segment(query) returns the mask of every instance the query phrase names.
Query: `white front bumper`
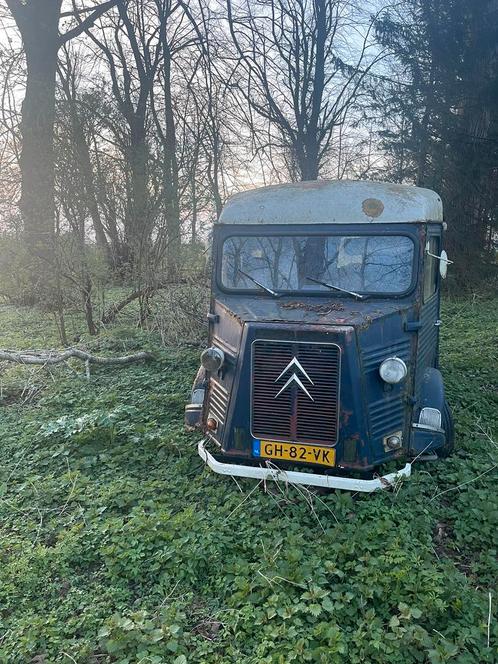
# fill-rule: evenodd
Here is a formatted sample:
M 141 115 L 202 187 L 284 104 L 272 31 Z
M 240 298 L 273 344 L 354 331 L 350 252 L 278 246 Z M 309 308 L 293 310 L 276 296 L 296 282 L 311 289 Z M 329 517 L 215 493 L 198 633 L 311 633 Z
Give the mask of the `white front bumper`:
M 357 492 L 372 492 L 378 489 L 383 489 L 391 487 L 402 477 L 407 477 L 411 475 L 411 464 L 407 463 L 400 471 L 370 480 L 365 480 L 293 471 L 287 471 L 274 467 L 268 467 L 248 466 L 217 461 L 206 449 L 206 439 L 198 443 L 198 451 L 199 455 L 211 469 L 218 474 L 241 477 L 246 477 L 255 479 L 280 481 L 291 484 L 297 484 L 347 490 Z

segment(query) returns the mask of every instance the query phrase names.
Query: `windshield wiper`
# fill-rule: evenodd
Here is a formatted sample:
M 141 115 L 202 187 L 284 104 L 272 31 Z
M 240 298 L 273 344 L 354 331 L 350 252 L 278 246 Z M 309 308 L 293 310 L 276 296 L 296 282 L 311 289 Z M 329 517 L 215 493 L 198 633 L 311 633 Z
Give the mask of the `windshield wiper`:
M 349 290 L 341 288 L 331 284 L 313 278 L 308 276 L 304 277 L 310 281 L 328 288 L 334 290 L 351 295 L 358 299 L 365 299 L 365 296 Z
M 261 283 L 254 278 L 250 275 L 246 273 L 238 267 L 237 271 L 256 285 L 266 292 L 274 297 L 280 297 L 280 294 Z

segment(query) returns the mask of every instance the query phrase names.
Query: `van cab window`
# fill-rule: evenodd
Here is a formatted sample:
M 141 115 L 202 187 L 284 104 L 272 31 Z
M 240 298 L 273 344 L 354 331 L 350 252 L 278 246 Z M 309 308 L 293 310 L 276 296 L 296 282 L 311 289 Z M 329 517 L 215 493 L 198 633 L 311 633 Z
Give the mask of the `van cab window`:
M 439 238 L 435 236 L 431 236 L 428 240 L 427 245 L 428 254 L 426 250 L 424 266 L 424 288 L 423 299 L 426 303 L 436 291 L 439 265 L 439 260 L 433 256 L 439 255 Z
M 412 281 L 414 250 L 414 243 L 409 237 L 400 235 L 374 235 L 284 236 L 233 236 L 224 241 L 221 274 L 222 285 L 228 289 L 261 291 L 261 287 L 281 292 L 305 291 L 309 292 L 324 291 L 331 292 L 327 286 L 315 283 L 319 281 L 341 288 L 367 294 L 399 294 L 408 290 Z

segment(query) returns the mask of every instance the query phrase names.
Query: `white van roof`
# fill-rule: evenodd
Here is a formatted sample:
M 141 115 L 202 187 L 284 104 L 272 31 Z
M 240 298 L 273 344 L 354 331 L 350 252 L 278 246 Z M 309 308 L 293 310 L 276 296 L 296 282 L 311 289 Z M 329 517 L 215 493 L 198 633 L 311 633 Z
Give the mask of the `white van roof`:
M 219 218 L 219 223 L 226 224 L 311 224 L 340 223 L 412 223 L 428 221 L 443 222 L 442 201 L 438 194 L 428 189 L 412 186 L 373 181 L 324 180 L 269 186 L 246 191 L 232 196 L 227 202 Z

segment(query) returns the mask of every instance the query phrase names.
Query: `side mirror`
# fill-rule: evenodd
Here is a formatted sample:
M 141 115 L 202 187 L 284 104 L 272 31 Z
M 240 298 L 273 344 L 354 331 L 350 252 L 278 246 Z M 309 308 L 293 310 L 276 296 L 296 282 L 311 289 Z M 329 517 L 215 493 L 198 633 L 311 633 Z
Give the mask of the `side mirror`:
M 453 263 L 453 261 L 449 260 L 446 250 L 442 250 L 439 256 L 430 252 L 430 245 L 428 241 L 426 244 L 425 253 L 430 256 L 439 260 L 439 269 L 442 280 L 446 278 L 447 274 L 448 265 Z
M 442 279 L 445 279 L 447 275 L 448 265 L 448 264 L 453 262 L 449 261 L 447 255 L 447 253 L 444 249 L 441 253 L 440 257 L 440 261 L 439 265 L 440 275 Z

